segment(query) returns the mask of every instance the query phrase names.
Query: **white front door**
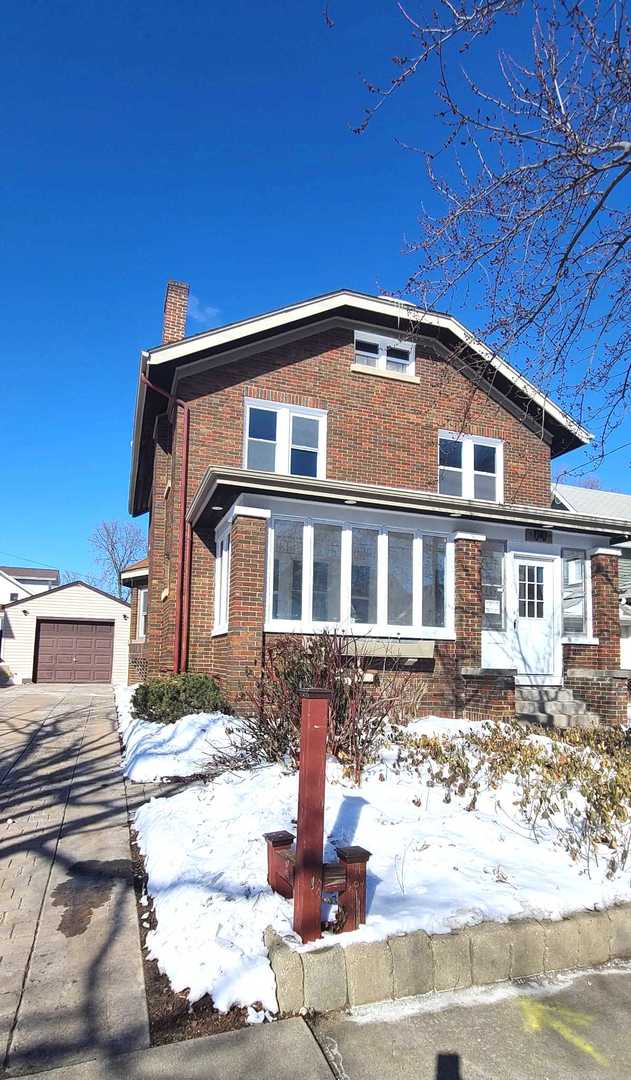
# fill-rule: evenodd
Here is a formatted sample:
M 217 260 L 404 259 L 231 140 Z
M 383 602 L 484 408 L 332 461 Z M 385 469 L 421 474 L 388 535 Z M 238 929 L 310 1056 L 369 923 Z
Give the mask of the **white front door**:
M 555 598 L 556 588 L 556 561 L 551 558 L 514 555 L 513 640 L 514 665 L 518 673 L 518 681 L 550 681 L 561 678 L 561 642 L 557 631 Z

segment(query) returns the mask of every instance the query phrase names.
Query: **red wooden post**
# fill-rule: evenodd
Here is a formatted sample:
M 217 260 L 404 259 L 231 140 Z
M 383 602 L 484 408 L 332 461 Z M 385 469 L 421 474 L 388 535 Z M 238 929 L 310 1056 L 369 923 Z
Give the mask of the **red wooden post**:
M 297 834 L 294 885 L 294 912 L 293 927 L 304 943 L 316 940 L 321 936 L 321 903 L 323 863 L 324 807 L 326 769 L 326 746 L 331 692 L 318 689 L 301 690 L 301 724 Z
M 344 931 L 353 931 L 366 921 L 366 865 L 371 853 L 360 846 L 336 847 L 337 854 L 346 871 L 346 885 L 344 890 L 339 893 L 339 902 L 346 914 L 346 920 L 344 926 Z
M 292 895 L 292 889 L 287 878 L 286 864 L 282 856 L 283 852 L 288 852 L 292 846 L 294 839 L 293 835 L 287 831 L 283 830 L 264 834 L 267 845 L 267 861 L 268 869 L 267 880 L 271 888 L 285 898 L 290 899 Z

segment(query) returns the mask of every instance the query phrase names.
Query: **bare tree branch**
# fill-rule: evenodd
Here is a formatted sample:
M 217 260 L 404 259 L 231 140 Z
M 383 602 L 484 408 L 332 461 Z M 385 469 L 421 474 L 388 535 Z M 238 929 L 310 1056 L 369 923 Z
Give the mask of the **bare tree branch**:
M 95 551 L 96 561 L 101 568 L 103 576 L 102 580 L 108 590 L 122 599 L 126 599 L 129 591 L 120 583 L 120 573 L 125 567 L 141 558 L 145 552 L 145 539 L 141 530 L 131 523 L 115 521 L 102 521 L 90 536 L 90 542 Z

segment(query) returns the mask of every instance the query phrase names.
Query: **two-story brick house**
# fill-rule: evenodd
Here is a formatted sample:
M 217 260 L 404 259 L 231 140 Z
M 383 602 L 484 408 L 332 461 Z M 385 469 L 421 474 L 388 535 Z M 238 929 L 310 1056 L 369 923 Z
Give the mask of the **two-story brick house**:
M 340 291 L 185 338 L 188 287 L 171 281 L 166 292 L 163 344 L 142 353 L 136 406 L 130 492 L 131 514 L 150 513 L 147 596 L 142 665 L 150 672 L 193 670 L 216 674 L 235 706 L 276 634 L 312 634 L 329 627 L 360 636 L 376 664 L 380 654 L 403 656 L 427 681 L 427 710 L 446 714 L 497 714 L 513 707 L 515 686 L 570 689 L 603 719 L 621 722 L 626 714 L 626 684 L 619 674 L 618 543 L 626 539 L 619 522 L 551 509 L 550 461 L 590 441 L 589 433 L 449 315 L 426 312 L 393 299 Z

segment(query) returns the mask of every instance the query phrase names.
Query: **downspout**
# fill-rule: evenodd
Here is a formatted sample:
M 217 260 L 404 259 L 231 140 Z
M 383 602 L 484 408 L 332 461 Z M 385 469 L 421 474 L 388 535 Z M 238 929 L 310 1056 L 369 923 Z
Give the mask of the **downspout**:
M 182 458 L 180 473 L 180 501 L 178 525 L 178 542 L 177 579 L 173 657 L 173 673 L 179 673 L 186 671 L 188 663 L 188 638 L 190 607 L 190 585 L 192 534 L 191 526 L 186 523 L 188 467 L 190 432 L 190 409 L 187 403 L 175 397 L 163 389 L 150 382 L 144 373 L 140 376 L 144 384 L 165 398 L 178 409 L 182 409 L 183 425 L 182 437 L 183 441 Z

